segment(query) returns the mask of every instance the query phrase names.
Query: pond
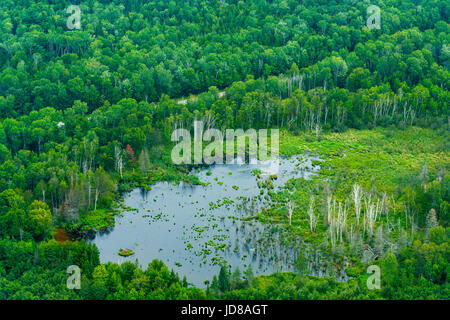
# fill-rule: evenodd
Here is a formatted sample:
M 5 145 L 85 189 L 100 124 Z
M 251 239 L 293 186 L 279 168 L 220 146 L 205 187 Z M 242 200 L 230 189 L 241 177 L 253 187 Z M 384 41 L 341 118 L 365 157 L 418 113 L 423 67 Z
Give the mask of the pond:
M 296 239 L 281 226 L 270 224 L 263 224 L 249 217 L 256 215 L 259 210 L 268 204 L 267 190 L 259 187 L 257 183 L 271 179 L 275 190 L 285 185 L 289 179 L 303 177 L 307 179 L 318 172 L 319 166 L 312 165 L 312 160 L 321 160 L 317 157 L 302 155 L 254 165 L 248 164 L 236 165 L 215 165 L 205 169 L 193 171 L 206 185 L 192 185 L 163 182 L 156 183 L 149 192 L 138 188 L 124 195 L 124 206 L 137 209 L 132 211 L 124 211 L 116 219 L 115 227 L 108 231 L 99 233 L 92 241 L 99 248 L 101 263 L 114 262 L 119 263 L 138 260 L 139 264 L 145 269 L 148 263 L 155 259 L 161 260 L 182 277 L 186 276 L 189 282 L 203 288 L 205 279 L 211 281 L 213 276 L 218 274 L 222 262 L 229 264 L 233 272 L 237 266 L 243 272 L 251 263 L 255 275 L 268 274 L 278 271 L 293 271 L 295 259 L 301 239 Z M 118 251 L 122 248 L 130 249 L 135 253 L 127 257 L 119 256 Z M 264 194 L 260 195 L 262 189 Z

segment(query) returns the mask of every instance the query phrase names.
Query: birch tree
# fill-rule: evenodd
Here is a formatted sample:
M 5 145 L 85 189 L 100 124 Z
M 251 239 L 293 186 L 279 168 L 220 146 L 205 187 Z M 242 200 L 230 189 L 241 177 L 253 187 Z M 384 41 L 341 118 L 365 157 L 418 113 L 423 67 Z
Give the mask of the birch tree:
M 353 186 L 352 197 L 354 204 L 355 208 L 356 222 L 357 229 L 359 227 L 359 223 L 361 211 L 362 190 L 361 186 L 355 183 Z
M 373 202 L 370 195 L 369 195 L 365 201 L 365 205 L 364 224 L 364 234 L 367 230 L 370 236 L 372 236 L 373 235 L 374 227 L 376 221 L 379 214 L 381 210 L 381 208 L 379 200 L 375 202 Z
M 122 174 L 123 168 L 123 153 L 120 147 L 116 145 L 114 148 L 115 169 L 115 170 L 120 173 L 121 178 L 123 178 L 123 172 Z
M 346 228 L 347 216 L 347 204 L 342 205 L 342 202 L 337 202 L 335 198 L 331 206 L 331 200 L 328 206 L 329 207 L 328 211 L 329 219 L 329 233 L 333 248 L 338 242 L 343 242 L 343 235 Z
M 291 225 L 293 210 L 294 210 L 294 206 L 291 200 L 290 199 L 287 203 L 286 208 L 287 210 L 287 214 L 289 219 L 289 225 Z

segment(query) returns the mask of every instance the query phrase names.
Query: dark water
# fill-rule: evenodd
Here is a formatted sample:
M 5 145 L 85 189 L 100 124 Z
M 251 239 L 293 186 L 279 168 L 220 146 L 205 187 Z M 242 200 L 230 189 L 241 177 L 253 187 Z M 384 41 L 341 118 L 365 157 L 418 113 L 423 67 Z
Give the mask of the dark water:
M 280 159 L 278 170 L 274 162 L 264 165 L 218 165 L 193 173 L 199 176 L 200 181 L 210 183 L 205 186 L 196 186 L 163 182 L 157 183 L 148 193 L 138 188 L 124 196 L 124 205 L 138 210 L 125 212 L 117 218 L 115 227 L 108 233 L 99 233 L 93 241 L 99 249 L 101 262 L 120 262 L 137 260 L 144 269 L 153 259 L 160 259 L 171 269 L 175 270 L 182 278 L 185 274 L 188 281 L 198 286 L 204 286 L 204 280 L 210 280 L 219 271 L 221 262 L 226 261 L 234 271 L 237 266 L 242 271 L 251 264 L 255 274 L 268 274 L 278 271 L 293 271 L 294 261 L 301 239 L 296 239 L 281 226 L 260 223 L 254 220 L 243 221 L 242 218 L 253 216 L 269 201 L 263 198 L 267 191 L 258 199 L 260 192 L 257 182 L 267 180 L 270 174 L 277 173 L 277 179 L 273 181 L 275 190 L 292 178 L 301 177 L 308 178 L 320 168 L 312 166 L 311 159 L 319 160 L 315 157 L 295 156 L 290 158 Z M 122 257 L 118 255 L 119 248 L 130 248 L 136 253 L 129 257 Z M 256 169 L 260 169 L 264 172 L 259 179 L 251 172 Z

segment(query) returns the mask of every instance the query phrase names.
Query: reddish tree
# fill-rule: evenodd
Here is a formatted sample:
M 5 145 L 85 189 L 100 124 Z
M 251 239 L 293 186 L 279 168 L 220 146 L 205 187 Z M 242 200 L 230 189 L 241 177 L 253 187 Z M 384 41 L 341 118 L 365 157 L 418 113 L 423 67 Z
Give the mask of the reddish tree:
M 130 145 L 128 144 L 127 143 L 126 150 L 129 154 L 132 161 L 132 164 L 133 166 L 136 160 L 134 151 Z

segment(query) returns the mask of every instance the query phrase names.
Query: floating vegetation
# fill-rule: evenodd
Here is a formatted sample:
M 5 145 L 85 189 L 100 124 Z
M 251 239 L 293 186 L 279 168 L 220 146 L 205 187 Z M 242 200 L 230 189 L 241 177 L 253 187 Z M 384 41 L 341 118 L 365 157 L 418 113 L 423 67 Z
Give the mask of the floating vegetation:
M 126 249 L 122 248 L 118 250 L 120 251 L 117 253 L 121 256 L 127 257 L 132 255 L 135 253 L 130 249 Z
M 291 176 L 291 172 L 295 169 L 295 163 L 289 162 L 290 170 L 285 170 L 262 179 L 262 171 L 258 169 L 245 172 L 246 168 L 241 166 L 230 174 L 213 169 L 201 171 L 207 177 L 201 185 L 194 187 L 181 184 L 174 186 L 162 183 L 155 185 L 149 194 L 137 193 L 136 197 L 142 197 L 144 205 L 142 215 L 136 215 L 147 220 L 153 229 L 149 233 L 149 239 L 153 239 L 151 235 L 153 231 L 160 236 L 162 231 L 172 243 L 180 243 L 180 250 L 184 251 L 183 255 L 174 257 L 176 250 L 157 251 L 147 256 L 159 256 L 166 261 L 172 261 L 173 266 L 185 271 L 199 265 L 207 270 L 226 261 L 233 265 L 246 266 L 251 263 L 256 267 L 257 261 L 262 260 L 262 268 L 257 268 L 258 272 L 274 271 L 278 270 L 269 259 L 270 255 L 276 257 L 287 271 L 294 265 L 293 258 L 297 241 L 287 240 L 287 231 L 272 223 L 266 214 L 261 215 L 261 211 L 268 206 L 272 199 Z M 222 184 L 240 192 L 227 195 L 227 187 L 221 188 Z M 150 251 L 142 247 L 136 255 Z M 165 245 L 155 238 L 156 246 L 161 247 Z M 260 223 L 260 217 L 264 217 L 265 225 Z M 139 230 L 140 226 L 137 222 L 134 230 Z M 229 178 L 232 174 L 238 172 L 235 177 Z M 205 191 L 200 194 L 195 189 Z M 142 257 L 138 257 L 141 263 Z M 222 177 L 222 181 L 217 177 Z

